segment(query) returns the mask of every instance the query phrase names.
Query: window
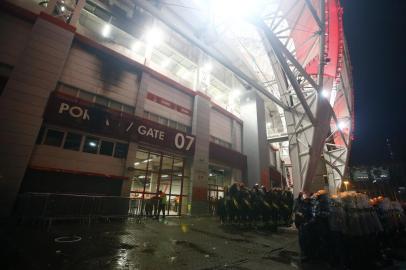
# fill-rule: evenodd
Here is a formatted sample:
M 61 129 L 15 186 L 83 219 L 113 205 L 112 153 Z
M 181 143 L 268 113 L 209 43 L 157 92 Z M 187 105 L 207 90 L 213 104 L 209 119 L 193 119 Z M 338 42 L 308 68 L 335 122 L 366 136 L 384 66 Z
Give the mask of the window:
M 66 149 L 78 151 L 80 150 L 81 143 L 82 139 L 82 135 L 74 133 L 68 132 L 67 134 L 63 148 Z
M 85 142 L 83 149 L 83 153 L 84 152 L 90 153 L 97 154 L 97 152 L 99 144 L 99 139 L 94 137 L 87 136 Z
M 36 141 L 36 144 L 41 144 L 42 142 L 45 131 L 45 128 L 46 127 L 42 126 L 41 127 L 38 134 Z
M 48 145 L 60 147 L 63 140 L 64 134 L 64 132 L 59 131 L 51 129 L 48 129 L 46 137 L 44 143 L 46 145 Z
M 115 151 L 114 153 L 114 157 L 121 158 L 126 158 L 128 149 L 128 144 L 118 143 L 116 143 Z
M 168 119 L 161 117 L 159 117 L 159 123 L 166 126 L 168 125 Z
M 96 96 L 96 100 L 95 103 L 103 106 L 107 107 L 108 103 L 108 99 L 100 96 Z
M 121 111 L 121 105 L 122 107 L 121 103 L 116 102 L 114 101 L 110 101 L 110 103 L 109 107 L 112 109 Z
M 163 125 L 171 127 L 171 128 L 179 130 L 184 132 L 188 132 L 189 128 L 188 126 L 182 124 L 177 122 L 178 121 L 171 120 L 166 118 L 147 111 L 144 111 L 144 118 L 148 119 L 152 121 L 157 122 Z
M 2 95 L 4 89 L 7 83 L 8 79 L 8 77 L 6 77 L 0 76 L 0 95 Z
M 59 87 L 58 91 L 71 96 L 76 97 L 77 95 L 78 90 L 72 87 L 65 85 L 61 84 Z
M 177 122 L 172 120 L 169 120 L 169 126 L 172 128 L 177 129 Z
M 93 102 L 94 95 L 91 94 L 84 91 L 80 91 L 79 96 L 79 98 L 87 101 Z
M 232 144 L 228 142 L 222 140 L 216 137 L 212 136 L 210 136 L 210 142 L 212 142 L 219 145 L 223 146 L 227 148 L 232 148 Z
M 11 74 L 13 67 L 3 63 L 0 63 L 0 96 L 2 95 L 5 88 L 8 80 Z
M 122 104 L 122 103 L 111 100 L 109 98 L 91 93 L 88 92 L 84 90 L 80 90 L 71 86 L 61 83 L 60 82 L 56 91 L 62 93 L 72 96 L 77 97 L 86 101 L 94 103 L 101 106 L 108 107 L 112 109 L 125 112 L 130 114 L 134 114 L 135 109 L 131 106 Z M 1 67 L 0 65 L 0 91 L 1 89 Z
M 100 150 L 100 154 L 105 155 L 112 156 L 113 152 L 114 144 L 113 142 L 106 141 L 102 141 L 101 143 Z
M 156 115 L 152 113 L 149 114 L 149 119 L 152 121 L 158 122 L 158 117 L 159 119 L 158 115 Z
M 124 112 L 132 114 L 134 113 L 134 108 L 126 105 L 123 105 L 123 112 Z
M 188 128 L 188 127 L 182 124 L 178 123 L 178 130 L 185 132 L 187 132 Z

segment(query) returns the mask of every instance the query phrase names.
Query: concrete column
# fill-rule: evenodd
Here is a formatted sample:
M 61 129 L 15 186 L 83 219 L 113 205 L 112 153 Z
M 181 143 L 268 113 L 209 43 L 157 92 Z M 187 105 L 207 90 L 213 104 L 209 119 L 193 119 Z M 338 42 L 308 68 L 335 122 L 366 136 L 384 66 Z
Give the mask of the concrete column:
M 238 126 L 237 126 L 238 124 L 236 120 L 234 119 L 232 119 L 231 122 L 231 127 L 232 125 L 231 132 L 232 132 L 231 137 L 232 149 L 238 151 L 242 150 L 241 145 L 237 145 L 237 134 L 235 133 L 239 132 Z
M 192 132 L 196 137 L 195 150 L 191 166 L 191 178 L 192 182 L 191 193 L 191 215 L 203 215 L 208 214 L 208 209 L 207 192 L 208 186 L 209 164 L 209 147 L 210 135 L 209 131 L 210 115 L 210 102 L 208 98 L 201 96 L 195 95 L 193 115 Z
M 72 13 L 72 16 L 69 23 L 70 24 L 74 26 L 76 26 L 80 16 L 81 11 L 85 5 L 86 4 L 86 0 L 79 0 Z
M 243 152 L 247 157 L 247 182 L 248 186 L 253 186 L 254 184 L 259 182 L 268 188 L 270 187 L 269 172 L 269 167 L 270 161 L 268 144 L 266 134 L 265 107 L 263 99 L 254 91 L 248 91 L 241 98 L 241 117 L 244 123 L 243 128 Z
M 59 79 L 65 62 L 68 55 L 74 35 L 73 30 L 70 26 L 65 29 L 51 22 L 56 19 L 48 18 L 49 15 L 40 14 L 32 29 L 25 48 L 21 54 L 17 63 L 12 72 L 8 82 L 0 99 L 0 217 L 8 217 L 11 212 L 34 147 L 36 138 L 43 120 L 43 115 L 50 93 L 54 90 Z
M 134 168 L 134 163 L 136 159 L 136 154 L 138 147 L 139 146 L 135 143 L 131 142 L 129 144 L 128 152 L 125 164 L 124 173 L 123 175 L 127 176 L 128 178 L 127 180 L 123 180 L 122 187 L 121 196 L 124 197 L 130 197 L 130 194 L 132 182 L 132 168 Z
M 232 183 L 239 181 L 242 181 L 242 174 L 241 170 L 233 168 L 232 167 L 231 182 Z
M 148 90 L 148 85 L 147 80 L 149 77 L 150 76 L 145 73 L 142 73 L 141 75 L 141 79 L 140 81 L 138 90 L 136 103 L 135 108 L 135 115 L 139 117 L 144 117 L 144 106 Z

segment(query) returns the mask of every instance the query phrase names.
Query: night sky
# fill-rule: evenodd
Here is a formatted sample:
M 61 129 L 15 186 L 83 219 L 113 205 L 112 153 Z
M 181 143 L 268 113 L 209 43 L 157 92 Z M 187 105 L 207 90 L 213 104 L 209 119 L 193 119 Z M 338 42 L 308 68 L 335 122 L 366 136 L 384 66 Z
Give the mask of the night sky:
M 355 100 L 355 137 L 352 148 L 350 165 L 379 164 L 389 161 L 386 144 L 386 138 L 391 139 L 395 160 L 406 161 L 406 46 L 406 0 L 341 0 L 344 11 L 344 29 L 349 48 L 353 72 Z

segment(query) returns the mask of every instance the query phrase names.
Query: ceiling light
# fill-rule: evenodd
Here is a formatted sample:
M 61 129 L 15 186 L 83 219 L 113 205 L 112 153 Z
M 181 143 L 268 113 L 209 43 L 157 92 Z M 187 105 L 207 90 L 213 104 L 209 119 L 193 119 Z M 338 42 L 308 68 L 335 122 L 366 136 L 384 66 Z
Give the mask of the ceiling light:
M 131 50 L 133 51 L 137 51 L 140 47 L 140 45 L 141 45 L 139 41 L 134 41 L 131 46 Z
M 104 37 L 108 37 L 110 35 L 111 29 L 111 25 L 109 24 L 105 24 L 102 30 L 102 36 Z
M 182 79 L 186 79 L 190 76 L 190 72 L 185 69 L 184 69 L 180 76 Z
M 207 72 L 210 72 L 212 69 L 213 68 L 211 63 L 210 62 L 206 62 L 208 63 L 205 63 L 202 67 L 203 70 Z
M 156 46 L 160 44 L 161 43 L 163 39 L 163 35 L 161 30 L 155 27 L 150 29 L 149 30 L 146 34 L 146 40 L 148 44 L 148 45 L 152 46 Z
M 140 163 L 139 162 L 135 162 L 134 165 L 134 166 L 138 166 Z
M 162 69 L 163 68 L 167 68 L 169 66 L 170 62 L 171 62 L 169 58 L 165 59 L 161 64 Z
M 232 99 L 239 97 L 241 95 L 241 91 L 238 89 L 233 89 L 230 93 L 230 98 L 234 98 Z

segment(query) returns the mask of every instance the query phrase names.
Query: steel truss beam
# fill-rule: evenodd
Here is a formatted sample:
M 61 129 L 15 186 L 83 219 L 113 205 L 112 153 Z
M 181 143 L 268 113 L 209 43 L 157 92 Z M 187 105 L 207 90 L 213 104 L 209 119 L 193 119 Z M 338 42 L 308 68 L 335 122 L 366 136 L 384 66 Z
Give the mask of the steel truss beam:
M 254 80 L 249 77 L 243 72 L 220 54 L 205 44 L 200 40 L 183 30 L 165 13 L 160 10 L 155 6 L 148 1 L 142 0 L 135 0 L 136 4 L 143 9 L 148 12 L 156 18 L 160 20 L 164 23 L 175 32 L 179 34 L 189 42 L 195 45 L 207 54 L 211 56 L 241 79 L 254 88 L 270 99 L 276 104 L 286 110 L 290 108 L 283 103 L 266 89 Z
M 337 181 L 342 178 L 345 172 L 345 163 L 348 159 L 348 152 L 346 148 L 349 143 L 342 131 L 338 129 L 345 146 L 342 150 L 342 158 L 335 158 L 335 151 L 327 151 L 326 140 L 331 119 L 338 125 L 337 116 L 327 100 L 319 95 L 323 87 L 325 52 L 325 14 L 324 10 L 325 0 L 320 0 L 320 18 L 310 0 L 306 0 L 304 7 L 308 8 L 321 31 L 312 34 L 317 46 L 317 39 L 314 35 L 320 35 L 318 41 L 320 50 L 319 55 L 320 63 L 317 78 L 313 78 L 286 47 L 273 31 L 275 28 L 275 19 L 269 27 L 264 21 L 256 19 L 249 20 L 258 30 L 268 54 L 275 76 L 281 100 L 268 91 L 265 87 L 247 75 L 216 50 L 183 29 L 171 15 L 148 1 L 144 0 L 136 0 L 137 5 L 164 23 L 175 32 L 216 60 L 232 72 L 240 79 L 260 92 L 279 106 L 284 109 L 289 143 L 289 151 L 291 159 L 296 193 L 300 189 L 309 187 L 314 176 L 317 164 L 320 160 L 320 156 L 324 154 L 327 166 L 333 176 L 332 180 Z M 291 99 L 294 95 L 299 102 L 292 105 Z M 301 84 L 296 78 L 300 74 L 304 80 Z M 276 24 L 280 24 L 285 17 L 283 16 Z

